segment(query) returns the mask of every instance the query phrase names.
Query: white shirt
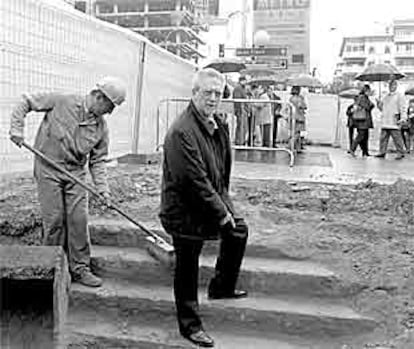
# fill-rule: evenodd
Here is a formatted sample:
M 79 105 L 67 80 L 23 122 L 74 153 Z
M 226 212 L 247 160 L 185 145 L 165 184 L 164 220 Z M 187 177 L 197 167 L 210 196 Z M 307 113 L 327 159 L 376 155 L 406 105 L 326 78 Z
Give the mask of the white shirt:
M 388 93 L 384 98 L 382 102 L 382 112 L 381 119 L 382 123 L 381 127 L 388 129 L 399 129 L 397 122 L 398 121 L 397 114 L 401 115 L 400 116 L 400 120 L 406 120 L 406 115 L 405 100 L 403 94 L 396 92 Z

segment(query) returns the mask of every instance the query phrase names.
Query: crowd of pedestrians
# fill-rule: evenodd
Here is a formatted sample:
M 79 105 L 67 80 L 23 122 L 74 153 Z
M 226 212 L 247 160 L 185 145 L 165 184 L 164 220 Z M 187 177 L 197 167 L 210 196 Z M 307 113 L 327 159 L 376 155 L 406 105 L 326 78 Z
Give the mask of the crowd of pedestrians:
M 410 153 L 411 149 L 412 140 L 414 136 L 414 99 L 411 99 L 407 108 L 404 95 L 398 91 L 398 82 L 395 80 L 391 80 L 388 85 L 388 92 L 381 100 L 377 98 L 375 104 L 370 100 L 371 90 L 370 85 L 364 85 L 359 94 L 354 98 L 354 102 L 348 107 L 346 113 L 348 118 L 347 125 L 349 132 L 349 148 L 348 153 L 355 157 L 357 148 L 360 147 L 363 157 L 370 156 L 369 149 L 369 130 L 374 128 L 372 112 L 376 106 L 380 112 L 380 128 L 379 153 L 374 156 L 380 158 L 385 158 L 388 148 L 389 138 L 392 137 L 397 153 L 396 160 L 400 160 L 404 158 L 406 153 Z M 358 131 L 356 137 L 354 137 L 354 130 Z
M 235 144 L 241 146 L 268 147 L 277 148 L 277 139 L 280 119 L 283 117 L 281 112 L 282 108 L 282 102 L 272 86 L 265 86 L 254 83 L 248 84 L 245 77 L 241 76 L 237 85 L 233 91 L 233 99 L 239 99 L 254 100 L 254 102 L 234 102 L 234 112 L 236 119 Z M 292 120 L 295 119 L 295 127 L 292 136 L 294 139 L 296 150 L 301 151 L 304 147 L 305 118 L 307 107 L 304 97 L 300 94 L 301 90 L 299 86 L 293 86 L 291 89 L 291 96 L 289 100 L 292 107 L 292 117 L 287 121 L 292 129 Z M 259 100 L 264 102 L 258 102 Z

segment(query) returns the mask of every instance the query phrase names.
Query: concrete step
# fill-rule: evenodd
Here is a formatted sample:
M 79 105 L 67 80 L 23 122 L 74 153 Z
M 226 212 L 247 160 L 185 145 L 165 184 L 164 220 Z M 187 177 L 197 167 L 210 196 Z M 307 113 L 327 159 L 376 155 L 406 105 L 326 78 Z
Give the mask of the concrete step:
M 304 261 L 281 260 L 250 257 L 246 256 L 243 261 L 242 269 L 239 278 L 239 284 L 241 288 L 268 295 L 277 294 L 316 295 L 320 296 L 337 297 L 347 296 L 360 290 L 359 285 L 355 284 L 346 285 L 336 274 L 321 266 L 311 262 Z M 93 246 L 91 263 L 95 272 L 100 275 L 127 279 L 144 284 L 171 286 L 173 273 L 151 257 L 146 251 L 136 248 Z M 216 257 L 211 255 L 200 257 L 200 286 L 206 286 L 214 273 Z
M 205 292 L 200 292 L 199 296 L 201 313 L 206 323 L 214 330 L 232 331 L 235 329 L 248 331 L 253 330 L 258 333 L 277 334 L 276 333 L 327 336 L 336 336 L 360 333 L 371 330 L 377 325 L 373 319 L 359 315 L 350 308 L 314 298 L 303 299 L 291 296 L 274 298 L 251 293 L 248 298 L 236 300 L 222 300 L 210 301 L 206 299 Z M 111 310 L 124 313 L 124 316 L 132 316 L 140 319 L 148 323 L 159 323 L 161 319 L 171 326 L 175 326 L 175 307 L 172 288 L 159 286 L 144 286 L 129 282 L 112 280 L 107 279 L 103 287 L 97 288 L 90 288 L 73 283 L 70 296 L 72 309 L 92 309 L 103 312 Z
M 117 219 L 115 218 L 111 219 L 92 217 L 89 223 L 89 229 L 92 244 L 102 246 L 137 247 L 144 249 L 147 243 L 145 234 L 142 230 L 126 220 L 122 218 Z M 245 255 L 250 256 L 259 256 L 262 258 L 286 258 L 296 260 L 303 260 L 307 258 L 293 258 L 281 248 L 259 245 L 248 242 Z M 171 241 L 171 237 L 163 230 L 160 223 L 155 222 L 141 222 L 144 226 L 158 234 L 169 242 Z M 217 255 L 219 246 L 218 241 L 206 241 L 203 247 L 202 255 Z
M 167 328 L 161 324 L 151 325 L 127 318 L 121 321 L 116 317 L 104 316 L 100 313 L 83 311 L 71 313 L 68 319 L 68 324 L 69 334 L 66 340 L 68 349 L 82 348 L 83 349 L 94 348 L 107 349 L 120 348 L 159 349 L 179 349 L 198 348 L 179 335 L 176 326 Z M 216 344 L 215 349 L 230 349 L 234 348 L 243 349 L 305 349 L 316 348 L 320 349 L 325 348 L 330 349 L 337 348 L 332 344 L 310 344 L 310 340 L 301 340 L 297 338 L 282 336 L 275 338 L 264 336 L 257 336 L 244 333 L 224 333 L 220 331 L 209 331 L 209 333 L 214 339 Z

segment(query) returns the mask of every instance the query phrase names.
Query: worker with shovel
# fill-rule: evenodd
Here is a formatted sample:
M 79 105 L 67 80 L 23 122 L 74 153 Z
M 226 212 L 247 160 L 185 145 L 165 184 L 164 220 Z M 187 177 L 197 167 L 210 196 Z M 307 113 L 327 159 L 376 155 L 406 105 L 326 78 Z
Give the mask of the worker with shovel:
M 187 339 L 201 347 L 214 347 L 214 340 L 204 331 L 198 309 L 198 283 L 199 257 L 205 240 L 220 239 L 220 250 L 216 265 L 215 274 L 209 284 L 208 295 L 210 300 L 237 298 L 247 297 L 247 292 L 235 288 L 246 245 L 248 233 L 248 228 L 242 217 L 236 213 L 229 194 L 229 187 L 231 163 L 231 149 L 227 124 L 223 123 L 224 118 L 217 113 L 224 86 L 224 77 L 218 72 L 210 67 L 197 72 L 193 80 L 191 101 L 186 109 L 172 124 L 165 138 L 160 217 L 164 228 L 173 237 L 176 259 L 174 282 L 174 291 L 178 322 L 180 333 Z
M 113 77 L 105 77 L 85 96 L 56 93 L 46 93 L 24 94 L 12 113 L 11 118 L 10 139 L 19 146 L 24 145 L 24 125 L 26 115 L 32 111 L 45 113 L 37 133 L 34 148 L 78 179 L 84 180 L 86 176 L 86 166 L 87 162 L 94 183 L 103 200 L 102 204 L 110 206 L 109 193 L 105 163 L 108 153 L 109 142 L 107 125 L 103 116 L 110 113 L 126 99 L 126 89 L 122 81 Z M 48 245 L 58 245 L 63 247 L 67 254 L 72 280 L 91 287 L 99 287 L 103 281 L 90 271 L 90 242 L 88 228 L 88 203 L 86 190 L 69 177 L 37 156 L 34 164 L 34 175 L 36 179 L 43 224 L 43 244 Z

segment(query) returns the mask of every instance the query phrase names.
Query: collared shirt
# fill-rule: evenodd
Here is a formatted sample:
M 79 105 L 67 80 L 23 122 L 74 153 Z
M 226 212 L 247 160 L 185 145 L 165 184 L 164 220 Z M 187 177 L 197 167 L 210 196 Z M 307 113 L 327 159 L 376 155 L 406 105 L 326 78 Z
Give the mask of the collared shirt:
M 381 127 L 389 129 L 398 129 L 399 127 L 397 121 L 406 119 L 406 112 L 404 96 L 396 91 L 392 93 L 388 93 L 384 98 L 382 102 L 382 115 L 381 119 L 382 123 Z

